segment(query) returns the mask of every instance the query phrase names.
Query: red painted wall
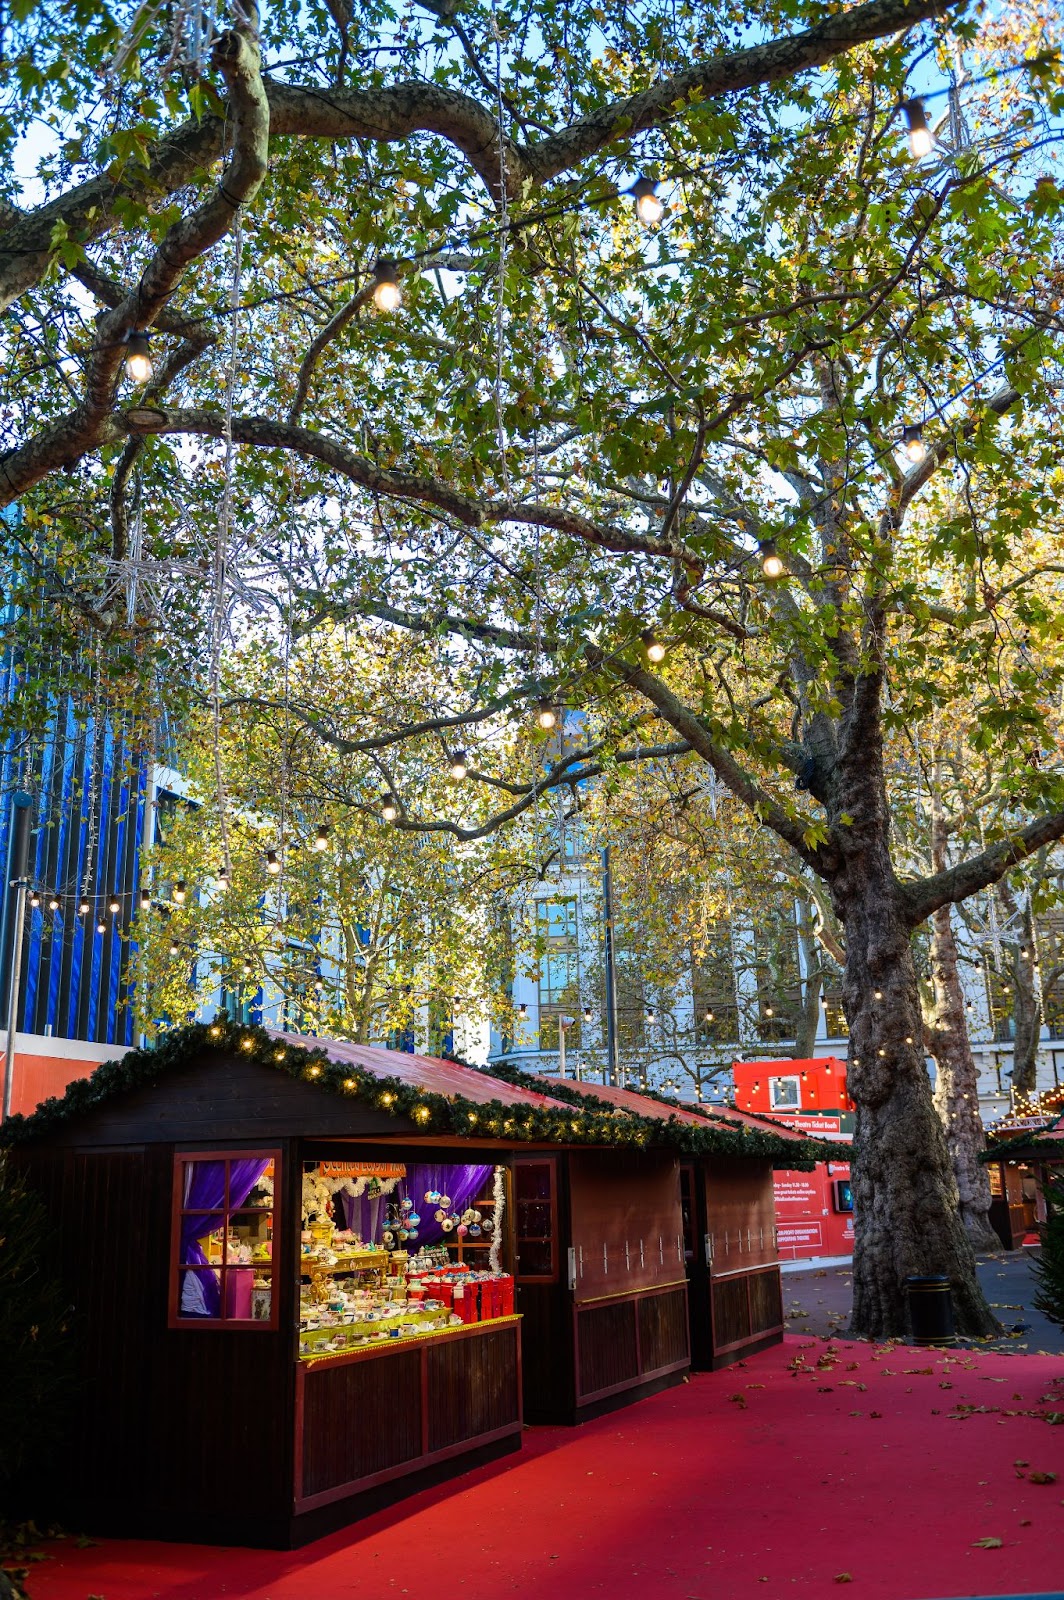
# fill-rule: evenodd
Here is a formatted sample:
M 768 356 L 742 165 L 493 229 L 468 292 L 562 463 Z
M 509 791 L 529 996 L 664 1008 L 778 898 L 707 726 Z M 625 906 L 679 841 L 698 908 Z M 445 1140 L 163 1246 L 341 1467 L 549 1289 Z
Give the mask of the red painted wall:
M 852 1105 L 846 1093 L 846 1064 L 837 1058 L 734 1063 L 737 1108 L 767 1115 L 819 1138 L 849 1139 L 853 1125 Z M 773 1175 L 780 1260 L 787 1261 L 826 1256 L 851 1256 L 853 1247 L 853 1214 L 838 1210 L 836 1183 L 849 1178 L 849 1164 L 843 1161 L 819 1164 L 812 1172 L 778 1171 Z

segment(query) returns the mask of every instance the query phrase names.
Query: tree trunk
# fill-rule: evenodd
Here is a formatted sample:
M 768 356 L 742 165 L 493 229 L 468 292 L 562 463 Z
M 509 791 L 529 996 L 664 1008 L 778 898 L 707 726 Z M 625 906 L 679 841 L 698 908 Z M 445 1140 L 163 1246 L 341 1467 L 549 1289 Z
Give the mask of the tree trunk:
M 800 1005 L 797 1018 L 794 1057 L 799 1060 L 812 1058 L 819 1029 L 823 975 L 813 927 L 812 908 L 804 897 L 798 896 L 798 932 L 805 975 L 800 985 Z
M 922 1042 L 922 1017 L 908 911 L 890 857 L 890 822 L 884 782 L 877 684 L 867 678 L 855 688 L 846 762 L 838 767 L 832 809 L 847 814 L 847 825 L 836 830 L 840 860 L 828 880 L 835 909 L 845 931 L 844 1002 L 851 1036 L 847 1088 L 855 1107 L 853 1182 L 855 1221 L 852 1333 L 868 1337 L 903 1336 L 908 1332 L 905 1280 L 909 1275 L 946 1274 L 951 1281 L 958 1332 L 978 1336 L 1001 1331 L 977 1282 L 974 1253 L 958 1209 L 958 1192 L 942 1126 L 934 1107 Z
M 1034 924 L 1029 895 L 1023 906 L 1019 947 L 1010 950 L 1012 971 L 1014 1030 L 1012 1079 L 1015 1090 L 1029 1095 L 1035 1092 L 1037 1081 L 1037 1062 L 1042 1022 L 1042 1009 L 1040 987 L 1035 973 Z
M 935 1007 L 927 1030 L 937 1069 L 934 1103 L 945 1132 L 958 1191 L 960 1215 L 975 1252 L 999 1253 L 1001 1243 L 989 1220 L 990 1192 L 988 1171 L 978 1158 L 986 1146 L 978 1099 L 978 1075 L 968 1035 L 950 907 L 946 906 L 932 914 L 930 960 Z

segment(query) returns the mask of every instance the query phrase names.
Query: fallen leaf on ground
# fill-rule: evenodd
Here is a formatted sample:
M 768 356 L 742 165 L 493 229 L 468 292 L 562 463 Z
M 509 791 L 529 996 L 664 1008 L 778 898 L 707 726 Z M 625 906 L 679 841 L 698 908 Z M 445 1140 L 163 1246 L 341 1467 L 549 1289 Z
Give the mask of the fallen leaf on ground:
M 852 1575 L 848 1572 L 844 1572 L 835 1575 L 833 1581 L 838 1584 L 845 1583 L 849 1583 L 853 1581 Z
M 1048 1485 L 1057 1481 L 1058 1474 L 1054 1472 L 1033 1471 L 1028 1474 L 1028 1481 L 1033 1484 L 1040 1485 Z
M 1003 1542 L 1000 1538 L 993 1536 L 988 1536 L 984 1538 L 973 1542 L 972 1548 L 997 1549 L 1002 1547 Z

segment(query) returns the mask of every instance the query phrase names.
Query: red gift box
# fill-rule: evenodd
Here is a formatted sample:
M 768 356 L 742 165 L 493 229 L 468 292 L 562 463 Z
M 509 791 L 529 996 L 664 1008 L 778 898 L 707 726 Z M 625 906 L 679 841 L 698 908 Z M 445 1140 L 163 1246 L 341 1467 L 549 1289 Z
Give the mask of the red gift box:
M 500 1298 L 500 1315 L 512 1315 L 514 1311 L 514 1280 L 512 1276 L 506 1275 L 498 1280 L 498 1286 Z

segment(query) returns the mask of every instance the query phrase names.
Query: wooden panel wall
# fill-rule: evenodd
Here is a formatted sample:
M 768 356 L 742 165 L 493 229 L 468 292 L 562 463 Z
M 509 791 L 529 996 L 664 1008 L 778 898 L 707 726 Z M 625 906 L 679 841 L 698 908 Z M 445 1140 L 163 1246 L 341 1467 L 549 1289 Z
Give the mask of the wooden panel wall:
M 578 1405 L 604 1394 L 645 1383 L 662 1374 L 687 1366 L 689 1360 L 688 1323 L 686 1284 L 575 1308 L 577 1359 Z
M 756 1342 L 763 1343 L 773 1333 L 782 1335 L 782 1299 L 780 1273 L 777 1265 L 712 1279 L 713 1356 L 734 1352 L 746 1344 Z
M 467 1339 L 427 1344 L 425 1351 L 428 1403 L 428 1429 L 427 1444 L 429 1453 L 504 1427 L 521 1418 L 520 1377 L 515 1359 L 515 1339 L 513 1326 Z
M 571 1241 L 577 1255 L 575 1299 L 579 1302 L 675 1282 L 685 1274 L 678 1160 L 658 1152 L 579 1151 L 569 1154 Z
M 50 1211 L 63 1283 L 75 1308 L 74 1337 L 82 1377 L 70 1408 L 71 1441 L 55 1464 L 67 1522 L 90 1531 L 262 1543 L 290 1507 L 295 1276 L 277 1275 L 281 1329 L 167 1329 L 167 1299 L 171 1236 L 172 1148 L 159 1146 L 143 1150 L 20 1152 L 18 1158 Z M 275 1241 L 295 1259 L 294 1225 L 279 1218 Z M 292 1167 L 289 1160 L 281 1168 L 288 1218 L 295 1216 Z
M 704 1163 L 708 1231 L 711 1239 L 711 1273 L 717 1275 L 777 1261 L 772 1169 L 769 1163 L 742 1158 L 714 1157 Z
M 368 1476 L 422 1455 L 421 1357 L 417 1347 L 404 1351 L 389 1352 L 387 1356 L 308 1372 L 304 1388 L 303 1433 L 303 1493 L 308 1496 Z
M 517 1282 L 515 1294 L 515 1308 L 522 1316 L 522 1359 L 525 1417 L 531 1423 L 560 1422 L 571 1416 L 575 1398 L 573 1363 L 573 1335 L 570 1297 L 567 1291 L 552 1284 L 539 1285 Z

